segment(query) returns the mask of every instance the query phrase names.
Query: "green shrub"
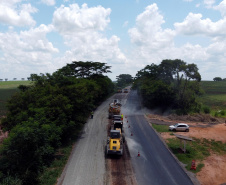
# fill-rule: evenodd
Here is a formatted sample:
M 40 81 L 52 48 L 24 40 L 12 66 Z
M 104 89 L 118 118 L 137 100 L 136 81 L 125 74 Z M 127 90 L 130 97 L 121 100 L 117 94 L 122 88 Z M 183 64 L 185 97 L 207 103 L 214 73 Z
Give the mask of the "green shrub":
M 202 108 L 204 113 L 207 114 L 209 114 L 211 110 L 210 109 L 208 106 L 203 106 L 203 108 Z
M 223 110 L 221 110 L 220 113 L 221 116 L 224 116 L 225 115 L 225 111 Z

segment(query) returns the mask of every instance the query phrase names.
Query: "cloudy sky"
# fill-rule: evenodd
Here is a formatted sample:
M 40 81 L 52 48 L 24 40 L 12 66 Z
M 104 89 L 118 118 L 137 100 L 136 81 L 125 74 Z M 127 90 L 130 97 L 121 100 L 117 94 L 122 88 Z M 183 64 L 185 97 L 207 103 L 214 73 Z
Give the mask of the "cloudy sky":
M 152 63 L 160 64 L 163 59 L 180 59 L 188 63 L 195 63 L 198 67 L 203 80 L 211 80 L 217 76 L 226 78 L 226 0 L 159 0 L 157 1 L 151 0 L 56 0 L 0 0 L 0 79 L 27 78 L 30 74 L 51 73 L 73 61 L 88 61 L 103 62 L 112 67 L 111 69 L 112 73 L 107 75 L 113 80 L 120 74 L 130 74 L 133 76 L 147 65 Z

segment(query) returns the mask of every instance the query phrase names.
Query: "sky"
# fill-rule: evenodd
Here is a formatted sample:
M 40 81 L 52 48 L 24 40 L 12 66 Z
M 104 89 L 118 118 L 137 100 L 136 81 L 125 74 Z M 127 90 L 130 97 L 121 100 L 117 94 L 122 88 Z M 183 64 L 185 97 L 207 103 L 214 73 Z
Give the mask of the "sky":
M 0 79 L 14 80 L 13 78 L 19 79 L 30 77 L 30 74 L 39 74 L 52 73 L 73 61 L 89 61 L 106 63 L 106 65 L 111 66 L 112 73 L 105 74 L 114 81 L 119 74 L 129 74 L 134 77 L 138 71 L 153 63 L 158 65 L 165 59 L 180 59 L 189 64 L 193 63 L 196 64 L 203 80 L 213 80 L 214 77 L 226 78 L 226 0 L 128 0 L 88 0 L 84 1 L 80 0 L 0 0 Z

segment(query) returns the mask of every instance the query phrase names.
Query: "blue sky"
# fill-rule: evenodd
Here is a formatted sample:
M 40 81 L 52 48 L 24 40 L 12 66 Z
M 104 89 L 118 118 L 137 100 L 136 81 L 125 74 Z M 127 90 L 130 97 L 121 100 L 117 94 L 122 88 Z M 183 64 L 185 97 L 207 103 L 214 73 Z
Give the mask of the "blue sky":
M 0 62 L 1 66 L 0 75 L 0 79 L 27 78 L 33 73 L 51 73 L 73 61 L 88 61 L 103 62 L 111 66 L 112 73 L 107 75 L 113 80 L 120 74 L 130 74 L 133 76 L 147 65 L 154 63 L 159 65 L 163 59 L 180 59 L 188 63 L 195 63 L 198 67 L 203 80 L 211 80 L 217 76 L 226 78 L 226 0 L 221 1 L 217 0 L 172 0 L 168 1 L 160 0 L 156 1 L 148 0 L 89 0 L 85 1 L 77 0 L 0 0 Z

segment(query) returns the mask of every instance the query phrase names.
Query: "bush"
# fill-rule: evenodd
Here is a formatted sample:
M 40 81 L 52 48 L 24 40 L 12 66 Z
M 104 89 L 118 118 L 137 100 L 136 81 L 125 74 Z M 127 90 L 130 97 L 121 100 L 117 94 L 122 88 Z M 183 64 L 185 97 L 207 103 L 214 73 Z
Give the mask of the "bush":
M 225 111 L 223 110 L 219 110 L 215 112 L 214 115 L 215 117 L 224 116 L 225 116 Z
M 203 108 L 202 108 L 204 113 L 207 114 L 209 114 L 211 110 L 210 109 L 208 106 L 203 106 Z
M 223 110 L 221 110 L 220 113 L 221 116 L 224 116 L 225 115 L 225 111 Z

